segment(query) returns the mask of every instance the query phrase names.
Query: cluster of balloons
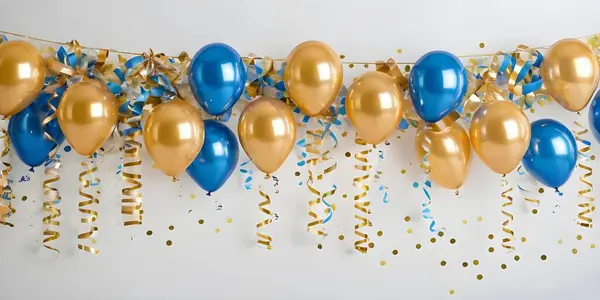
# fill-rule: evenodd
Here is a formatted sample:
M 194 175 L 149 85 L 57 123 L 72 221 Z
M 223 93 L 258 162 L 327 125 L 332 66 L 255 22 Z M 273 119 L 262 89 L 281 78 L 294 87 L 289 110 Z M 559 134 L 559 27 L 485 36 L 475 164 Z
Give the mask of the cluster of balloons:
M 511 101 L 495 101 L 482 104 L 473 115 L 468 132 L 455 121 L 458 117 L 456 110 L 466 95 L 468 80 L 464 66 L 456 56 L 446 51 L 434 51 L 426 54 L 417 61 L 410 73 L 408 84 L 409 102 L 403 89 L 392 76 L 378 71 L 367 72 L 353 81 L 346 97 L 346 112 L 358 135 L 367 143 L 376 145 L 388 138 L 408 111 L 414 112 L 426 125 L 417 132 L 415 143 L 420 160 L 426 155 L 432 180 L 446 188 L 457 189 L 464 183 L 468 174 L 472 147 L 489 168 L 499 174 L 508 174 L 521 162 L 530 173 L 543 184 L 557 188 L 567 181 L 574 169 L 577 157 L 577 150 L 573 134 L 561 123 L 546 118 L 531 123 L 521 109 Z M 85 77 L 78 82 L 50 91 L 44 91 L 46 68 L 44 60 L 34 46 L 22 41 L 11 41 L 0 44 L 0 115 L 11 116 L 8 131 L 17 154 L 29 166 L 38 166 L 47 161 L 54 148 L 66 139 L 79 155 L 90 156 L 108 139 L 117 123 L 118 111 L 116 98 L 102 81 Z M 143 129 L 144 142 L 157 167 L 169 176 L 177 176 L 186 171 L 198 185 L 210 193 L 222 187 L 234 170 L 240 155 L 236 135 L 221 122 L 214 120 L 203 121 L 198 110 L 182 99 L 176 97 L 152 109 Z M 342 88 L 343 72 L 339 56 L 326 44 L 314 40 L 296 46 L 287 58 L 283 78 L 287 94 L 302 113 L 311 116 L 325 115 Z M 284 162 L 294 146 L 296 135 L 296 124 L 291 108 L 283 101 L 261 96 L 247 105 L 241 114 L 237 132 L 243 149 L 258 168 L 268 174 L 275 172 Z M 246 68 L 238 52 L 226 44 L 212 43 L 199 50 L 189 64 L 188 81 L 196 101 L 208 113 L 216 116 L 229 114 L 243 92 L 247 77 Z M 598 61 L 589 46 L 577 40 L 567 39 L 555 43 L 548 51 L 541 67 L 542 78 L 548 93 L 569 111 L 581 111 L 595 95 L 600 77 Z M 590 110 L 590 123 L 595 136 L 600 139 L 600 100 L 595 99 Z

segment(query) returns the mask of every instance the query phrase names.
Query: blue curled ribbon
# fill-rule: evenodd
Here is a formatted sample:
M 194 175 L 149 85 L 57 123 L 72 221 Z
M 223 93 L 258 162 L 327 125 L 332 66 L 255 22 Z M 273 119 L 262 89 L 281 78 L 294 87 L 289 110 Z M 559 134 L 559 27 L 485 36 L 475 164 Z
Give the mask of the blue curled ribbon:
M 327 206 L 326 211 L 327 215 L 326 216 L 323 220 L 323 224 L 325 224 L 329 222 L 332 219 L 333 215 L 333 210 L 332 205 L 328 203 L 325 199 L 326 198 L 321 198 L 322 202 Z M 333 190 L 337 190 L 337 186 L 336 185 L 332 185 Z
M 421 202 L 422 206 L 422 215 L 424 219 L 429 221 L 429 230 L 430 232 L 434 232 L 436 231 L 435 227 L 436 223 L 431 213 L 429 206 L 431 202 L 431 197 L 429 191 L 430 188 L 432 187 L 431 182 L 428 178 L 428 174 L 421 176 L 422 186 L 422 190 L 426 198 L 426 201 Z
M 252 183 L 253 177 L 252 178 L 253 172 L 253 171 L 245 166 L 249 163 L 250 163 L 250 160 L 246 160 L 240 164 L 240 172 L 245 175 L 244 184 L 244 186 L 247 191 L 251 190 Z

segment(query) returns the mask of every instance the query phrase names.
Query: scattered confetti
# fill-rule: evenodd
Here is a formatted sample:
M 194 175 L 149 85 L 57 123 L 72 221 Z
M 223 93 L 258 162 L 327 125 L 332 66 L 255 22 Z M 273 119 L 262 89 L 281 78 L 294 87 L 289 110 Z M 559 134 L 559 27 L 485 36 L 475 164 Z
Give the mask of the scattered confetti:
M 66 152 L 70 152 L 72 149 L 72 147 L 68 145 L 64 147 L 64 151 Z
M 507 265 L 506 264 L 502 264 L 501 267 L 501 269 L 505 270 L 507 267 Z
M 386 261 L 383 261 L 383 259 L 380 263 L 381 266 L 385 266 L 386 265 Z
M 493 253 L 495 249 L 493 247 L 489 247 L 488 251 L 491 253 Z
M 196 195 L 195 194 L 191 194 L 190 196 L 190 200 L 191 198 L 192 200 L 196 198 Z
M 456 239 L 452 238 L 451 240 L 450 238 L 450 243 L 453 244 L 457 243 L 456 242 Z
M 463 262 L 462 265 L 464 267 L 468 267 L 468 262 Z
M 227 223 L 231 224 L 232 222 L 232 218 L 227 218 L 226 221 Z
M 322 244 L 318 244 L 317 247 L 318 249 L 322 249 L 322 247 L 323 249 Z
M 514 260 L 517 261 L 521 260 L 520 259 L 520 257 L 521 256 L 518 255 L 514 256 Z
M 382 231 L 378 231 L 377 234 L 377 236 L 381 237 L 383 234 L 383 232 Z
M 416 244 L 415 248 L 416 246 L 416 249 L 421 249 L 421 244 Z
M 474 261 L 473 259 L 473 263 L 475 266 L 479 265 L 479 262 L 476 258 Z
M 455 293 L 455 290 L 451 289 L 450 291 L 449 289 L 449 294 L 452 295 L 456 294 Z
M 216 228 L 215 231 L 215 233 L 218 233 L 216 234 L 220 233 L 220 228 Z
M 414 233 L 413 232 L 413 231 L 410 227 L 408 230 L 407 228 L 407 233 L 410 234 Z
M 481 49 L 485 48 L 485 43 L 481 42 L 479 45 L 479 48 L 483 48 Z
M 578 254 L 578 250 L 575 248 L 573 248 L 572 251 L 573 254 L 576 255 Z
M 577 237 L 577 240 L 582 240 L 583 236 L 582 238 L 582 235 L 577 235 L 576 239 Z
M 442 266 L 446 266 L 447 262 L 443 260 L 440 262 L 441 267 Z
M 408 222 L 412 219 L 408 216 L 407 216 L 404 218 L 405 222 Z
M 483 219 L 482 215 L 481 217 L 480 215 L 477 219 L 478 222 L 481 222 Z
M 489 234 L 488 237 L 488 239 L 493 240 L 494 236 L 493 234 Z

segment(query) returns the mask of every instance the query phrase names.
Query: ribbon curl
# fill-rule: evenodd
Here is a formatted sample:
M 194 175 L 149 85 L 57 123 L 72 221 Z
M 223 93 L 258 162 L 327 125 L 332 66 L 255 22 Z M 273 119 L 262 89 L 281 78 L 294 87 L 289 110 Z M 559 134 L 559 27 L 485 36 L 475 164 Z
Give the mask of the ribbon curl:
M 95 254 L 99 254 L 99 250 L 92 246 L 96 242 L 95 235 L 98 231 L 98 228 L 95 224 L 98 218 L 98 212 L 88 207 L 95 204 L 99 204 L 99 199 L 93 195 L 91 191 L 89 191 L 92 186 L 96 186 L 99 182 L 99 179 L 94 175 L 98 168 L 92 155 L 87 161 L 82 161 L 80 165 L 86 169 L 79 174 L 79 183 L 80 181 L 79 193 L 84 199 L 79 202 L 78 206 L 81 213 L 86 216 L 81 218 L 81 223 L 89 224 L 88 230 L 78 235 L 79 242 L 77 247 L 81 250 Z M 92 245 L 83 245 L 83 240 L 88 240 Z
M 371 226 L 371 222 L 368 217 L 371 212 L 368 208 L 371 202 L 364 198 L 367 196 L 370 186 L 366 182 L 370 177 L 369 173 L 372 168 L 367 157 L 372 150 L 363 139 L 361 139 L 356 133 L 355 140 L 355 145 L 364 146 L 368 148 L 361 151 L 357 151 L 354 155 L 356 162 L 354 166 L 355 169 L 367 173 L 362 175 L 358 176 L 353 179 L 353 184 L 360 192 L 354 196 L 354 207 L 357 211 L 353 217 L 360 222 L 354 225 L 355 231 L 354 232 L 358 239 L 354 243 L 354 249 L 362 253 L 367 253 L 368 249 L 368 243 L 369 241 L 368 234 L 362 231 L 364 227 Z
M 509 244 L 515 240 L 515 235 L 513 230 L 509 228 L 514 219 L 513 214 L 509 210 L 513 203 L 513 197 L 508 194 L 512 192 L 513 188 L 509 186 L 508 180 L 506 179 L 506 175 L 504 175 L 501 180 L 501 186 L 504 190 L 501 193 L 501 198 L 507 202 L 502 203 L 502 213 L 506 218 L 502 223 L 502 231 L 507 235 L 502 238 L 502 247 L 511 251 L 515 249 L 514 245 Z
M 592 158 L 589 154 L 591 151 L 591 143 L 585 138 L 588 133 L 588 129 L 578 122 L 574 122 L 573 132 L 575 135 L 576 140 L 578 144 L 578 162 L 577 166 L 585 172 L 578 178 L 583 188 L 578 190 L 578 197 L 580 197 L 580 201 L 577 206 L 580 210 L 577 217 L 576 221 L 579 226 L 587 228 L 593 228 L 593 220 L 591 215 L 595 210 L 593 191 L 593 185 L 590 179 L 593 173 L 591 165 L 589 162 Z
M 269 250 L 273 249 L 271 244 L 272 240 L 270 236 L 264 233 L 260 232 L 261 227 L 263 231 L 265 229 L 263 228 L 272 223 L 273 214 L 269 207 L 271 203 L 271 199 L 269 195 L 263 191 L 263 190 L 259 185 L 259 192 L 260 196 L 264 198 L 264 201 L 260 202 L 258 206 L 260 212 L 266 215 L 266 218 L 256 224 L 257 232 L 257 236 L 258 238 L 257 243 L 265 246 Z M 268 179 L 271 177 L 267 174 L 264 179 Z
M 541 202 L 540 201 L 537 197 L 532 196 L 536 193 L 525 186 L 524 182 L 526 179 L 527 173 L 523 166 L 519 165 L 517 169 L 517 172 L 519 176 L 519 182 L 517 183 L 517 187 L 522 194 L 523 194 L 523 199 L 527 202 L 531 204 L 535 207 L 539 207 Z

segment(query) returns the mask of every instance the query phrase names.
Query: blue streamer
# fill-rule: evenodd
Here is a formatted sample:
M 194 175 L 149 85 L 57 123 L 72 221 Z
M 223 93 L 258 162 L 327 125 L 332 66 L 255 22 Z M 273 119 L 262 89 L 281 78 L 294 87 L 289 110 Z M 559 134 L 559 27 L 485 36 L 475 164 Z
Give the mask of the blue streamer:
M 253 171 L 245 166 L 249 163 L 250 163 L 250 160 L 249 160 L 242 162 L 240 165 L 240 171 L 245 177 L 244 182 L 244 186 L 247 191 L 250 190 L 251 190 L 253 177 L 252 178 Z

